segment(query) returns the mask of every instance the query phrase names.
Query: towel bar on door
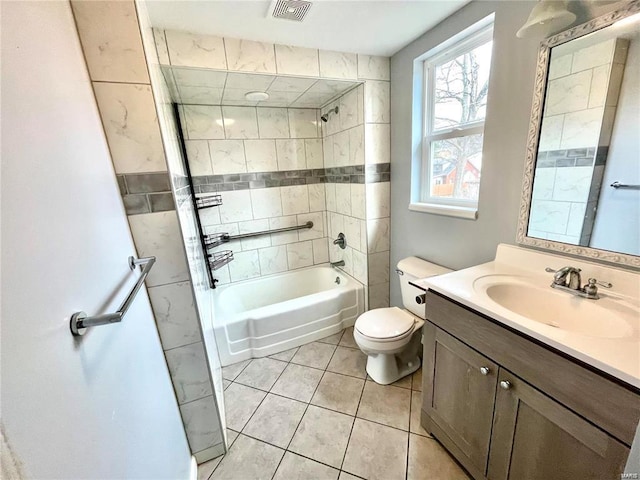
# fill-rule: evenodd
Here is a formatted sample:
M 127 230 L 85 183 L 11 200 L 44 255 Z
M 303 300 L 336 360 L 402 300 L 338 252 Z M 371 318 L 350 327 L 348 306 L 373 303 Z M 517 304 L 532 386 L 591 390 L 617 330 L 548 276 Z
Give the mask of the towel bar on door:
M 136 259 L 132 255 L 128 259 L 130 269 L 134 270 L 136 266 L 144 266 L 140 275 L 135 285 L 116 312 L 88 317 L 86 313 L 82 311 L 74 313 L 71 317 L 70 322 L 70 330 L 74 336 L 80 336 L 85 334 L 87 328 L 97 326 L 121 322 L 123 318 L 141 287 L 154 264 L 156 260 L 154 256 Z

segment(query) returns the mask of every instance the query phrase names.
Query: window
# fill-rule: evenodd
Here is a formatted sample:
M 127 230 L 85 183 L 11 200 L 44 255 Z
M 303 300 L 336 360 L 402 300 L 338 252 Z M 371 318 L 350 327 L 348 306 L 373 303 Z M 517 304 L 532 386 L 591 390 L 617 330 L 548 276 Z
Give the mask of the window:
M 424 95 L 424 122 L 419 188 L 410 208 L 417 210 L 472 218 L 476 218 L 481 173 L 483 137 L 492 50 L 493 24 L 485 20 L 482 28 L 475 27 L 473 34 L 461 34 L 462 38 L 455 38 L 447 45 L 441 46 L 436 54 L 428 53 L 423 63 L 425 84 Z

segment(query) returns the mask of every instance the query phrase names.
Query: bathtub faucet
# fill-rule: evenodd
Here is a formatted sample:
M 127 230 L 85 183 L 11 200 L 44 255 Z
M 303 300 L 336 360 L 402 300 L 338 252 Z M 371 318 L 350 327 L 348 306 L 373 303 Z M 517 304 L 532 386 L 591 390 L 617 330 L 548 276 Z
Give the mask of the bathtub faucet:
M 344 260 L 341 260 L 336 262 L 332 262 L 331 261 L 330 266 L 335 268 L 340 267 L 344 267 L 345 265 L 345 264 Z

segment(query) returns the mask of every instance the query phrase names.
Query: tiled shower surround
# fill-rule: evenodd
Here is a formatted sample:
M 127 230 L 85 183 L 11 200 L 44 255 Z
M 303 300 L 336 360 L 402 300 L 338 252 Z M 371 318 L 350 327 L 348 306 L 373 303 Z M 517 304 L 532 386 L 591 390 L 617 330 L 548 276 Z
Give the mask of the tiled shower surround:
M 235 259 L 214 274 L 221 284 L 234 282 L 331 261 L 345 260 L 344 270 L 367 286 L 370 309 L 389 305 L 389 195 L 390 165 L 389 58 L 324 51 L 171 31 L 154 30 L 160 63 L 169 66 L 322 78 L 358 80 L 361 84 L 320 109 L 302 108 L 182 105 L 182 121 L 196 194 L 222 193 L 222 207 L 200 210 L 200 217 L 207 233 L 227 233 L 231 235 L 303 224 L 309 220 L 314 221 L 314 229 L 269 235 L 227 243 L 217 248 L 233 250 Z M 342 231 L 346 236 L 348 247 L 343 251 L 330 242 Z M 321 122 L 319 116 L 339 106 L 339 114 L 330 113 L 328 122 Z

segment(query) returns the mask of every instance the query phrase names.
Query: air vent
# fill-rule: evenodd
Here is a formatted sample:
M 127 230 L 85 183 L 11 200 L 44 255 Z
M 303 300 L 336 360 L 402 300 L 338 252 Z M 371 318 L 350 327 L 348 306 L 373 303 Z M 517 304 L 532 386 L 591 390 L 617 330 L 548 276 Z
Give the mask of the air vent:
M 277 0 L 274 2 L 272 16 L 279 19 L 285 19 L 295 21 L 302 21 L 313 4 L 311 2 L 300 0 Z

